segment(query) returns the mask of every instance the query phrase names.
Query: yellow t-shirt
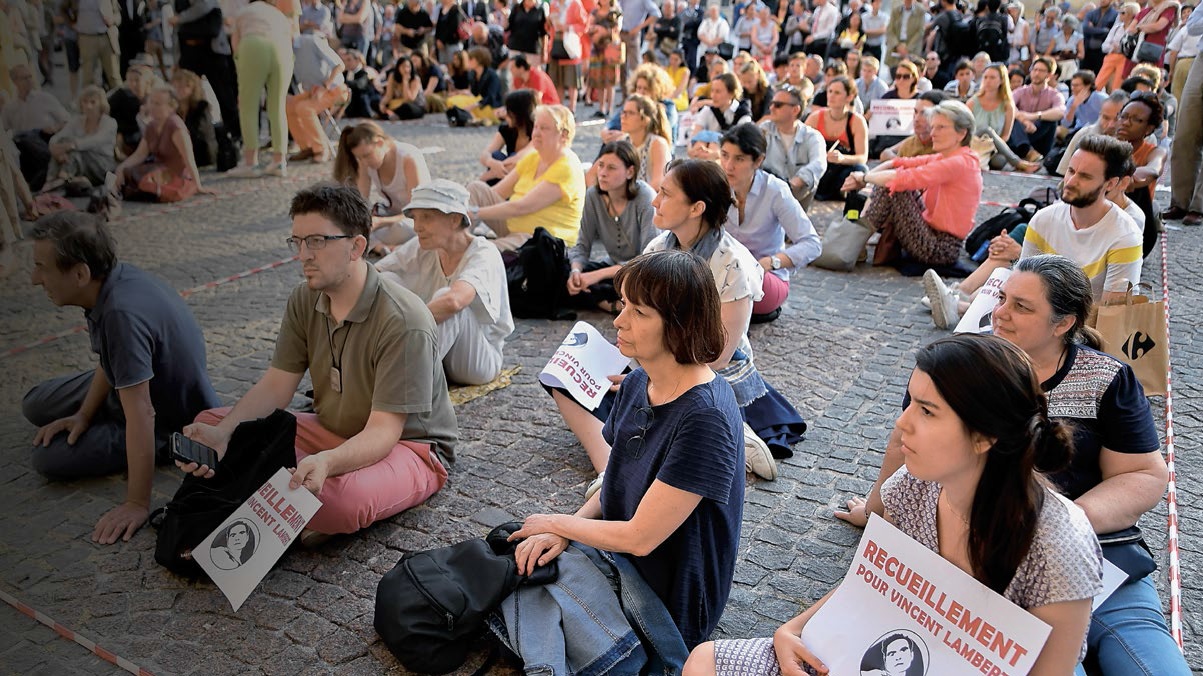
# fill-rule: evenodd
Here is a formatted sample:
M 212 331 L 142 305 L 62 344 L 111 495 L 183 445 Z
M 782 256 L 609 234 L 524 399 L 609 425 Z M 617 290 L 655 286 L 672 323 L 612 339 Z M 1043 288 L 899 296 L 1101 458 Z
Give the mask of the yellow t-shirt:
M 691 72 L 684 66 L 675 68 L 668 67 L 666 70 L 673 82 L 674 88 L 681 87 L 682 81 L 687 82 Z M 684 87 L 680 96 L 673 100 L 678 111 L 682 112 L 688 109 L 689 105 L 688 87 Z
M 561 239 L 570 247 L 576 244 L 583 213 L 586 188 L 583 170 L 578 157 L 570 150 L 565 150 L 563 155 L 541 175 L 536 176 L 540 157 L 534 152 L 528 154 L 517 163 L 515 170 L 519 177 L 510 200 L 514 201 L 522 198 L 541 182 L 546 181 L 559 186 L 563 194 L 559 201 L 532 214 L 507 219 L 507 227 L 512 231 L 533 234 L 536 227 L 543 226 L 553 235 Z

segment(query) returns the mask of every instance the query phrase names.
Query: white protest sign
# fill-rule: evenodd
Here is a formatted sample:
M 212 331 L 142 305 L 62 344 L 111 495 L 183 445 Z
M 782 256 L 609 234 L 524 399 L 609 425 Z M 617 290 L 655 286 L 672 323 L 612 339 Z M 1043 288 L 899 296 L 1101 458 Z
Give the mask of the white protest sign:
M 580 404 L 589 410 L 595 410 L 608 390 L 611 384 L 607 376 L 620 374 L 631 360 L 622 354 L 617 347 L 611 344 L 591 325 L 582 321 L 578 321 L 557 349 L 539 376 L 539 381 L 546 386 L 566 388 Z
M 889 136 L 911 136 L 914 132 L 914 119 L 917 99 L 904 100 L 900 99 L 876 99 L 871 102 L 869 111 L 871 115 L 868 122 L 868 136 L 873 137 L 884 135 Z
M 932 676 L 1012 676 L 1029 673 L 1052 628 L 911 538 L 880 517 L 873 515 L 858 546 L 847 576 L 824 605 L 808 621 L 800 638 L 830 669 L 831 676 L 860 676 L 864 674 L 926 674 Z
M 954 333 L 992 333 L 992 313 L 999 301 L 1001 286 L 1011 274 L 1011 270 L 1007 268 L 996 268 L 982 287 L 956 326 Z
M 227 597 L 236 612 L 321 506 L 320 500 L 303 487 L 289 489 L 290 472 L 282 468 L 193 550 L 192 556 Z

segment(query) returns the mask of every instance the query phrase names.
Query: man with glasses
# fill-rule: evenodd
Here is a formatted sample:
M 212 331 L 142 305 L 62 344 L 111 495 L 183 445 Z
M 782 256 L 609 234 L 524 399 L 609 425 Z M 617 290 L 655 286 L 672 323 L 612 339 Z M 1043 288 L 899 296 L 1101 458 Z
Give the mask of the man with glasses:
M 793 195 L 804 210 L 809 210 L 813 202 L 815 186 L 826 171 L 827 165 L 825 140 L 819 131 L 802 123 L 800 119 L 807 102 L 797 88 L 785 84 L 773 93 L 768 118 L 758 125 L 768 141 L 762 167 L 773 174 L 786 179 Z
M 1050 57 L 1040 56 L 1034 60 L 1029 70 L 1030 84 L 1019 88 L 1013 92 L 1013 101 L 1017 110 L 1011 136 L 1007 141 L 1009 146 L 1021 157 L 1030 161 L 1040 162 L 1051 149 L 1055 139 L 1057 124 L 1065 116 L 1066 104 L 1063 95 L 1049 83 L 1055 72 L 1055 63 Z
M 24 417 L 39 428 L 33 440 L 32 468 L 51 480 L 72 480 L 128 472 L 125 499 L 100 517 L 91 536 L 94 543 L 111 544 L 121 539 L 127 541 L 147 520 L 156 461 L 169 462 L 168 440 L 203 410 L 220 404 L 206 373 L 206 356 L 204 335 L 184 300 L 161 280 L 117 258 L 114 242 L 104 223 L 92 215 L 73 211 L 57 213 L 40 220 L 34 229 L 32 284 L 42 287 L 51 302 L 60 307 L 75 306 L 84 309 L 92 351 L 99 356 L 96 369 L 53 378 L 32 388 L 21 403 Z
M 453 461 L 458 432 L 438 347 L 435 323 L 430 311 L 415 294 L 383 278 L 364 258 L 371 226 L 371 210 L 354 187 L 320 184 L 300 191 L 291 202 L 292 233 L 287 243 L 299 256 L 305 281 L 293 291 L 285 310 L 270 368 L 233 408 L 205 411 L 183 433 L 224 455 L 232 433 L 239 422 L 257 419 L 287 407 L 307 370 L 312 378 L 315 414 L 297 413 L 296 466 L 290 486 L 304 486 L 324 502 L 302 535 L 302 544 L 315 545 L 330 534 L 353 532 L 419 504 L 439 490 L 448 479 L 445 464 Z M 202 477 L 212 477 L 214 468 L 180 463 L 181 469 Z

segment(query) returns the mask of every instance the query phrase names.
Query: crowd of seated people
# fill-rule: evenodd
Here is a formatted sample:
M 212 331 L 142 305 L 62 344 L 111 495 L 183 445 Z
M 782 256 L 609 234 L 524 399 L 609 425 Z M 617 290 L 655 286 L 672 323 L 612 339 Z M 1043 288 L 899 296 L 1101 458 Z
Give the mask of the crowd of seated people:
M 1011 4 L 1002 41 L 961 53 L 944 33 L 962 10 L 980 28 L 1004 9 L 997 0 L 961 10 L 950 0 L 933 9 L 898 0 L 885 17 L 880 2 L 741 3 L 732 23 L 710 2 L 511 3 L 408 2 L 385 13 L 376 0 L 304 3 L 290 41 L 272 27 L 294 27 L 293 3 L 258 0 L 229 18 L 212 44 L 197 45 L 183 13 L 178 37 L 189 40 L 173 68 L 153 58 L 122 63 L 123 84 L 102 67 L 109 93 L 85 80 L 69 108 L 40 88 L 30 64 L 5 65 L 0 123 L 14 142 L 0 146 L 0 195 L 6 215 L 40 217 L 32 197 L 38 190 L 100 189 L 102 216 L 115 217 L 124 199 L 179 201 L 209 190 L 224 138 L 242 144 L 241 163 L 229 176 L 284 176 L 287 162 L 329 162 L 330 180 L 297 191 L 290 204 L 289 241 L 305 277 L 288 298 L 271 365 L 233 407 L 221 408 L 208 380 L 202 334 L 190 312 L 156 277 L 121 261 L 104 220 L 69 212 L 44 217 L 33 229 L 34 280 L 56 305 L 85 309 L 101 367 L 48 381 L 29 391 L 22 412 L 37 428 L 32 468 L 53 480 L 127 472 L 126 500 L 97 516 L 94 541 L 127 540 L 146 522 L 151 474 L 171 431 L 180 431 L 225 455 L 235 426 L 285 407 L 306 374 L 314 385 L 314 413 L 299 414 L 294 480 L 324 500 L 301 541 L 308 546 L 367 527 L 424 501 L 446 484 L 460 434 L 448 384 L 480 385 L 499 377 L 514 328 L 505 263 L 542 228 L 565 245 L 563 291 L 570 305 L 611 315 L 620 352 L 636 361 L 593 411 L 554 387 L 549 396 L 596 472 L 575 515 L 530 514 L 517 535 L 520 572 L 546 565 L 575 542 L 628 558 L 661 603 L 689 656 L 684 673 L 790 673 L 823 665 L 798 634 L 827 597 L 765 639 L 708 643 L 732 588 L 747 471 L 771 482 L 807 428 L 801 415 L 760 373 L 752 325 L 789 313 L 790 282 L 823 248 L 810 216 L 818 202 L 868 198 L 860 218 L 878 234 L 873 263 L 917 262 L 934 323 L 949 329 L 993 269 L 1013 268 L 992 319 L 995 337 L 951 337 L 922 347 L 873 492 L 840 516 L 859 523 L 875 512 L 1053 628 L 1036 669 L 1067 674 L 1084 659 L 1103 674 L 1186 674 L 1161 615 L 1148 561 L 1098 541 L 1130 530 L 1161 498 L 1166 472 L 1143 390 L 1127 365 L 1104 353 L 1084 323 L 1094 305 L 1114 302 L 1156 242 L 1162 219 L 1197 216 L 1188 197 L 1159 215 L 1152 200 L 1176 131 L 1203 121 L 1187 77 L 1180 112 L 1167 57 L 1140 64 L 1114 58 L 1113 24 L 1183 58 L 1198 22 L 1167 0 L 1110 18 L 1045 11 L 1030 26 Z M 1063 174 L 1058 201 L 1037 213 L 1025 229 L 991 239 L 985 262 L 957 288 L 945 284 L 939 271 L 965 263 L 964 244 L 982 200 L 982 167 Z M 480 179 L 464 185 L 445 179 L 399 123 L 500 125 L 482 146 Z M 573 147 L 582 99 L 606 119 L 600 149 L 584 163 Z M 915 110 L 913 135 L 870 135 L 875 102 Z M 1125 556 L 1129 578 L 1105 604 L 1091 611 L 1102 559 Z M 145 316 L 162 336 L 105 324 L 105 308 Z M 263 112 L 273 159 L 259 169 Z M 180 462 L 184 472 L 210 478 L 216 468 Z M 123 53 L 88 55 L 93 70 Z M 7 269 L 12 237 L 5 231 L 0 269 Z M 323 124 L 332 118 L 342 130 L 332 143 Z M 1001 532 L 998 518 L 1026 526 Z M 1078 405 L 1089 387 L 1094 408 Z

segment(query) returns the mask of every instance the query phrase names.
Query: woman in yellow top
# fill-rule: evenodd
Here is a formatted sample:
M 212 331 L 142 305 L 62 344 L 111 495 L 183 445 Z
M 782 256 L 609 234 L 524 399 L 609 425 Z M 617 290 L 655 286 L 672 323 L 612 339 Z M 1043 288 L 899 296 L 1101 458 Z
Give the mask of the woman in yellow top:
M 674 88 L 671 98 L 679 112 L 683 112 L 689 108 L 688 84 L 691 78 L 691 71 L 685 64 L 684 51 L 676 50 L 670 54 L 666 71 L 673 83 Z
M 552 235 L 561 239 L 570 247 L 575 245 L 583 212 L 586 187 L 583 168 L 578 157 L 570 148 L 575 132 L 575 123 L 572 113 L 563 105 L 549 105 L 536 108 L 530 145 L 536 151 L 525 156 L 506 177 L 493 188 L 478 180 L 468 185 L 471 198 L 470 215 L 473 221 L 482 221 L 498 235 L 494 242 L 501 251 L 516 249 L 530 237 L 537 226 L 545 227 Z

